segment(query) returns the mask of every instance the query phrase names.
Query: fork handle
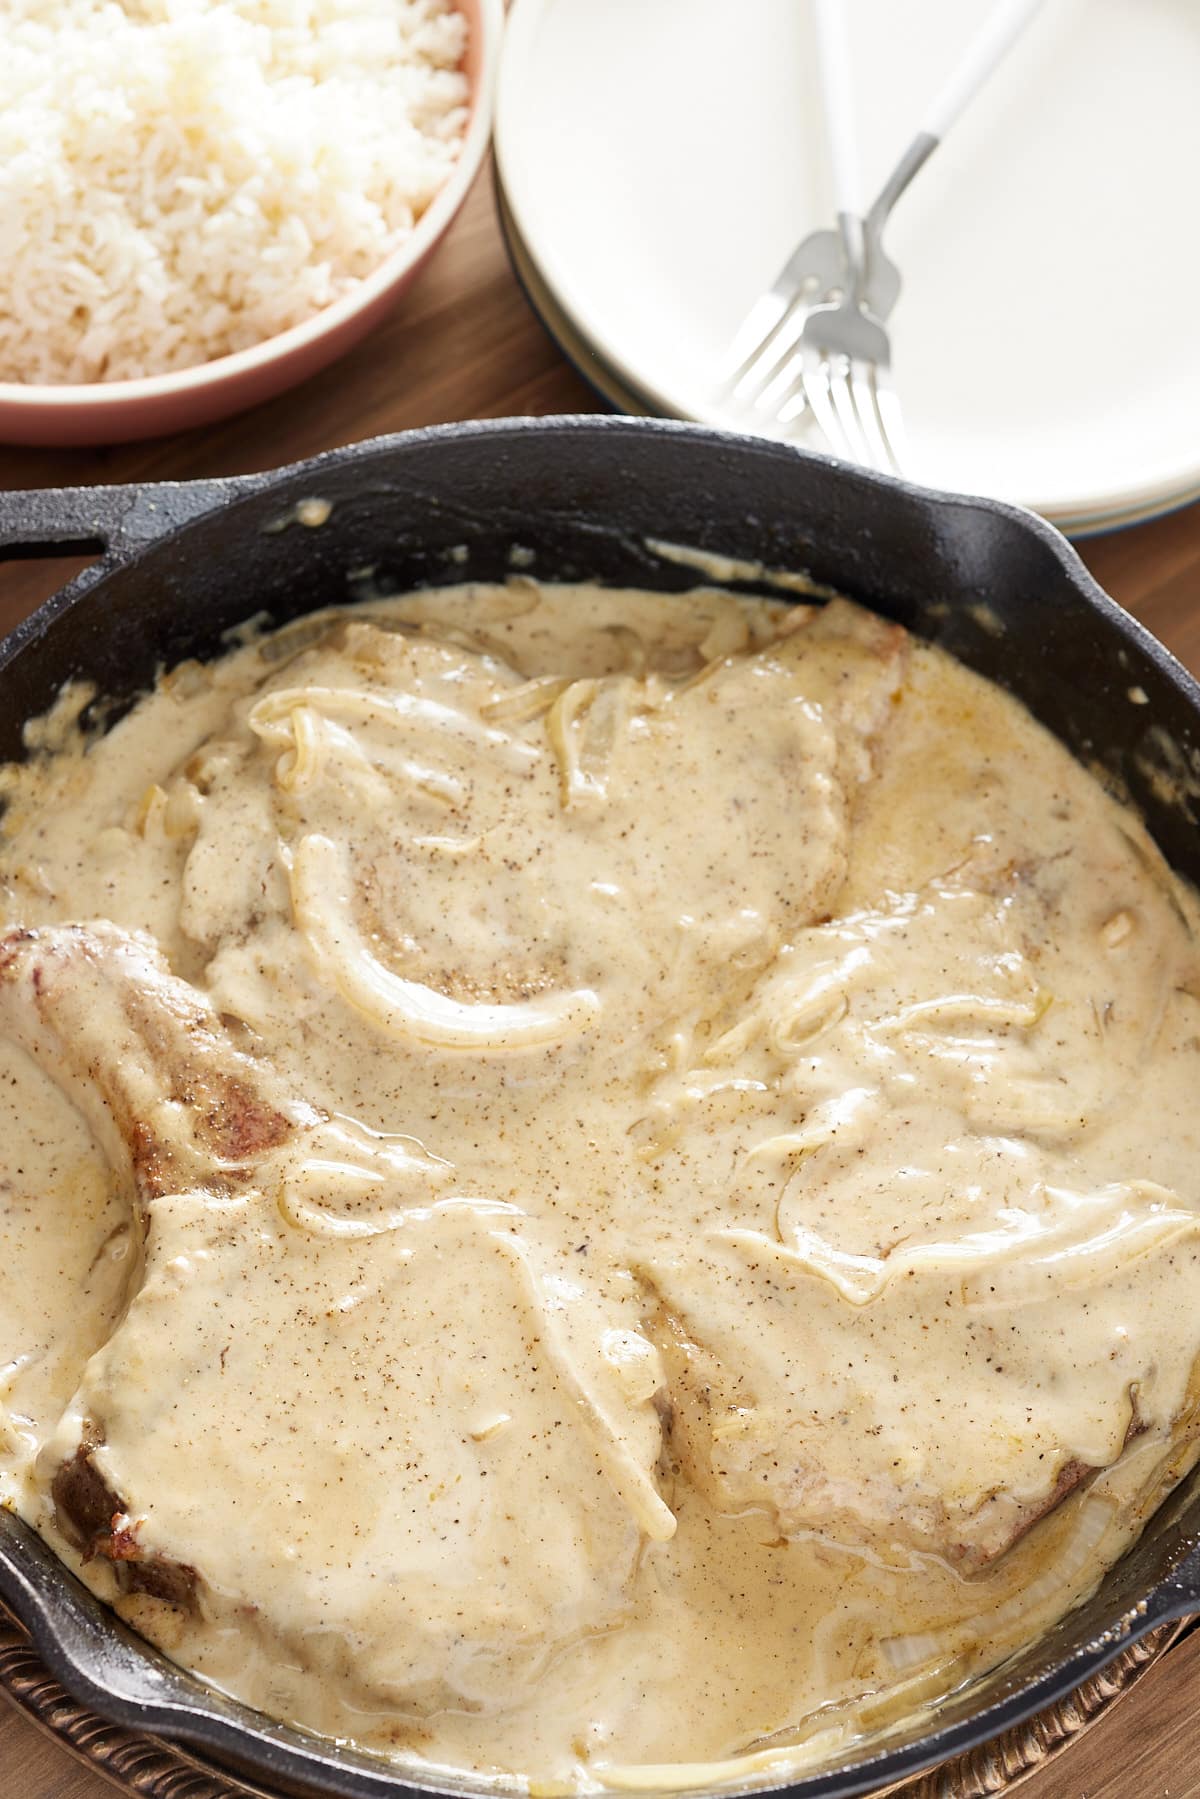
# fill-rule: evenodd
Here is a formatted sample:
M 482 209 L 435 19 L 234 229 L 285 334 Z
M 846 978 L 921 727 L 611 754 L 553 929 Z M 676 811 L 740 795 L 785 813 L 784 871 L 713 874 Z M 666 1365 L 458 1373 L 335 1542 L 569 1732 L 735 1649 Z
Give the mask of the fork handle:
M 999 0 L 968 47 L 962 59 L 934 100 L 923 122 L 922 133 L 937 141 L 941 140 L 1023 31 L 1044 0 Z
M 839 215 L 862 214 L 862 189 L 855 122 L 854 95 L 846 19 L 846 0 L 812 0 L 826 139 L 836 210 Z
M 857 299 L 865 278 L 865 254 L 862 189 L 855 118 L 854 93 L 850 56 L 845 0 L 812 0 L 826 137 L 838 226 L 842 239 L 849 290 Z
M 903 192 L 1039 9 L 1044 0 L 999 0 L 931 105 L 923 127 L 912 140 L 869 209 L 866 220 L 867 243 L 877 239 L 884 224 Z
M 941 140 L 927 131 L 921 131 L 913 139 L 888 177 L 866 215 L 866 234 L 868 241 L 878 237 L 895 204 Z

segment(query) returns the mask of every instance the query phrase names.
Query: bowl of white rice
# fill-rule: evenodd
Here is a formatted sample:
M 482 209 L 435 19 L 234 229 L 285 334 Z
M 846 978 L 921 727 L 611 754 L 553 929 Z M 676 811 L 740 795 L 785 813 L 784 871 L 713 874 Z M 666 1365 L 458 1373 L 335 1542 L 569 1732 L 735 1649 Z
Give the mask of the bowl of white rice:
M 232 414 L 290 387 L 341 355 L 371 329 L 407 287 L 452 222 L 481 164 L 489 141 L 493 76 L 503 24 L 503 0 L 4 0 L 0 10 L 0 442 L 57 445 L 110 443 L 171 432 Z

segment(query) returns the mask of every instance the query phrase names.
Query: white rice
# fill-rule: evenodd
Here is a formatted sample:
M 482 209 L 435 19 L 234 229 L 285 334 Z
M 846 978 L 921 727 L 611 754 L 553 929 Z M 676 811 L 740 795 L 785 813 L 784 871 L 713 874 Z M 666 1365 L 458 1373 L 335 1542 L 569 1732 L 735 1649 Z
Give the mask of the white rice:
M 458 154 L 466 122 L 467 84 L 459 69 L 467 28 L 450 0 L 0 0 L 0 380 L 34 383 L 95 382 L 181 369 L 257 343 L 309 317 L 351 289 L 405 238 L 448 176 Z

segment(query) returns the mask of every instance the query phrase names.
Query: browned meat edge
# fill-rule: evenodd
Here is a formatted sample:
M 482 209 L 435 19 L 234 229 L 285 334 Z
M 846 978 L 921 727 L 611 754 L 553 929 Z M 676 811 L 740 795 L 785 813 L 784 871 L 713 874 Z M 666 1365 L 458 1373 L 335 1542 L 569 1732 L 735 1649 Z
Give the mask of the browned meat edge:
M 99 1556 L 109 1561 L 121 1592 L 141 1592 L 193 1613 L 197 1608 L 198 1575 L 194 1567 L 142 1548 L 137 1539 L 137 1526 L 130 1523 L 124 1503 L 95 1465 L 91 1455 L 102 1439 L 93 1430 L 54 1475 L 51 1488 L 57 1526 L 66 1540 L 80 1551 L 85 1564 Z

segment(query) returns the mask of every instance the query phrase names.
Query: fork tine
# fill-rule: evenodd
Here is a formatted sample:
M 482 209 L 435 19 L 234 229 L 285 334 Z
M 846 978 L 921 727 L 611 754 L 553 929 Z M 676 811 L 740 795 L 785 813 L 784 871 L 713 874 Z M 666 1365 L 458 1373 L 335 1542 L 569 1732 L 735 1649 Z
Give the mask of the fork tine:
M 893 472 L 903 474 L 911 462 L 900 402 L 888 372 L 878 368 L 875 372 L 874 391 L 875 406 Z
M 875 365 L 861 361 L 853 361 L 850 366 L 849 379 L 867 450 L 866 462 L 884 473 L 900 473 L 899 465 L 888 435 L 887 425 L 880 408 L 879 397 L 880 369 Z
M 802 379 L 803 356 L 797 349 L 785 358 L 753 400 L 752 405 L 757 412 L 778 416 Z
M 762 342 L 734 384 L 733 392 L 736 397 L 755 405 L 760 396 L 772 383 L 790 357 L 802 331 L 805 314 L 803 307 L 797 307 L 784 316 Z
M 779 423 L 786 427 L 792 426 L 807 414 L 811 414 L 812 410 L 810 399 L 802 379 L 797 378 L 793 383 L 793 389 L 790 395 L 779 408 L 776 416 Z
M 728 351 L 723 380 L 737 391 L 752 365 L 756 362 L 787 315 L 791 302 L 776 288 L 759 296 L 741 324 Z
M 854 365 L 848 356 L 829 357 L 831 399 L 842 427 L 843 436 L 851 460 L 869 466 L 874 466 L 873 445 L 860 416 L 856 394 L 852 381 Z
M 806 300 L 797 295 L 785 314 L 768 334 L 734 386 L 733 391 L 736 397 L 754 404 L 782 372 L 784 365 L 792 360 L 792 354 L 801 337 L 810 308 Z
M 834 399 L 830 364 L 824 356 L 810 354 L 802 354 L 802 377 L 803 389 L 815 419 L 832 453 L 847 460 L 854 460 L 854 452 L 844 430 L 841 418 Z

